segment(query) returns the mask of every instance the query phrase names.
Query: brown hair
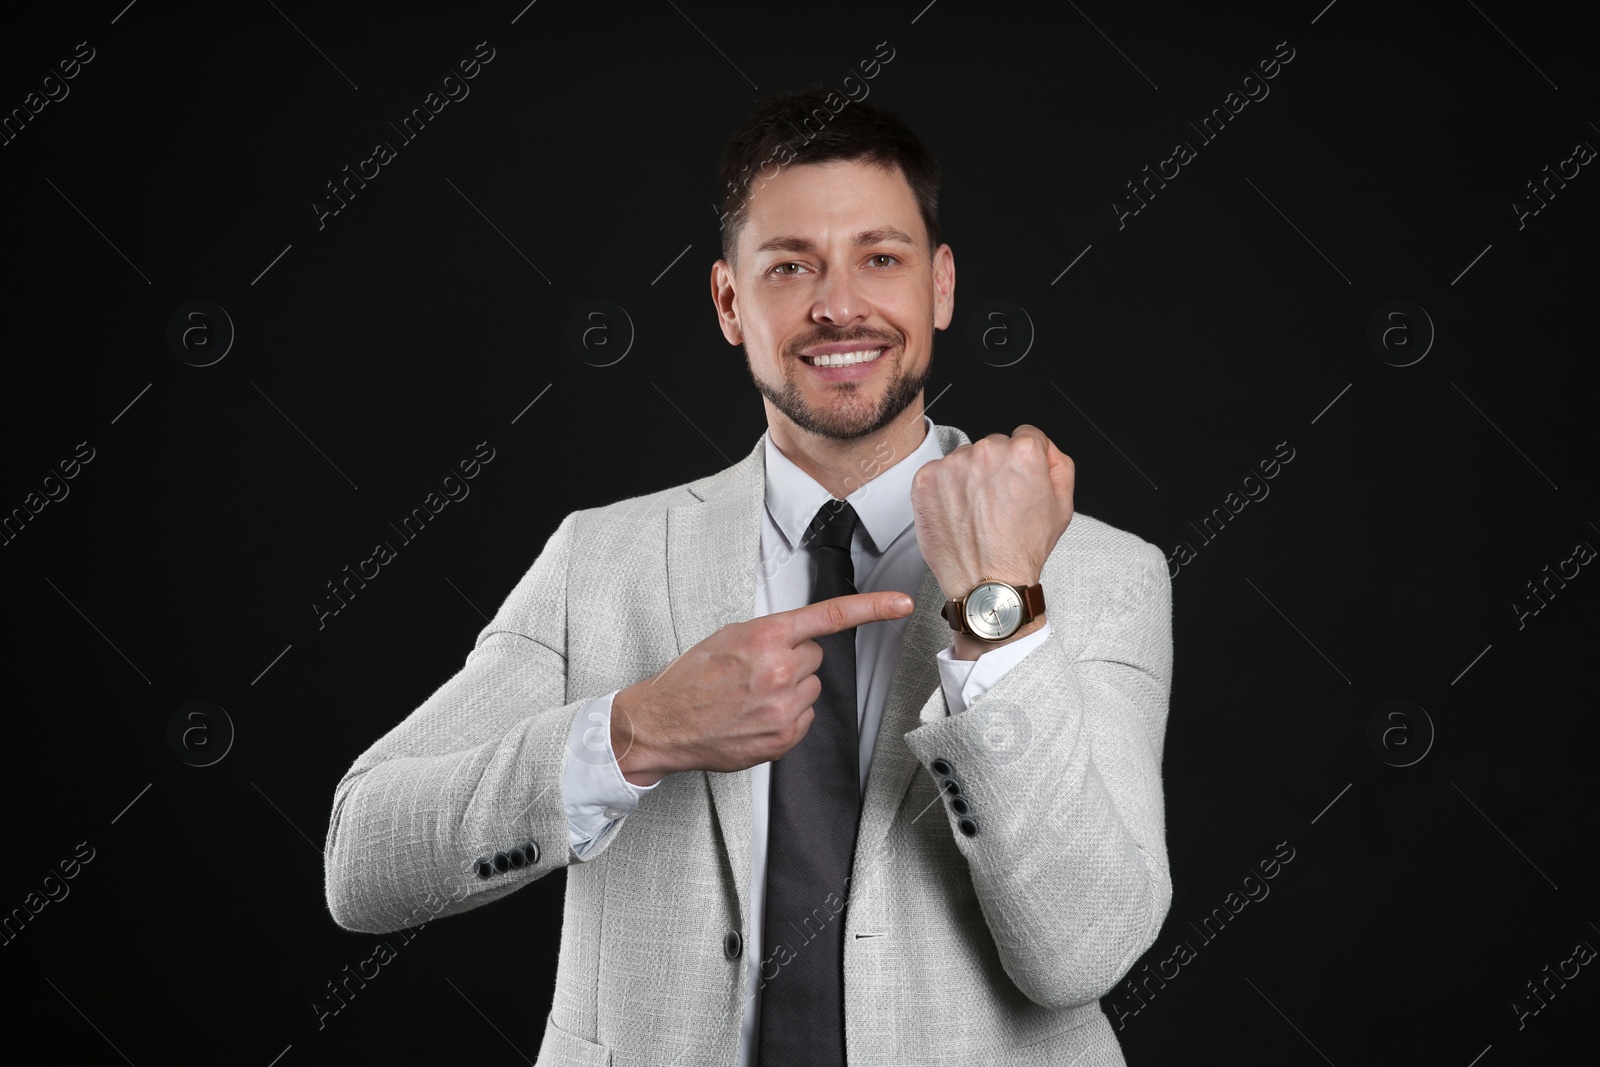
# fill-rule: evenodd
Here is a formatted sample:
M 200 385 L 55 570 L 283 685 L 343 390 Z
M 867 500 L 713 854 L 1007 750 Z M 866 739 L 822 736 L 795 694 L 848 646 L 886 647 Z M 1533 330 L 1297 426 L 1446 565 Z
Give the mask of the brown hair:
M 939 243 L 937 212 L 939 173 L 937 161 L 912 131 L 898 117 L 880 107 L 813 86 L 760 101 L 750 119 L 727 142 L 719 171 L 722 244 L 723 258 L 732 262 L 738 234 L 747 220 L 752 187 L 776 177 L 783 166 L 838 161 L 861 161 L 887 168 L 897 168 L 910 187 L 928 233 L 930 253 Z

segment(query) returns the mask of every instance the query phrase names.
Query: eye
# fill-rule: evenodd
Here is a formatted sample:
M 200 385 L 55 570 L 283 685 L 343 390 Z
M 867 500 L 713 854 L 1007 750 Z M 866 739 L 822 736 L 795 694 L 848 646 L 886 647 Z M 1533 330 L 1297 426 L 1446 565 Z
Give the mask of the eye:
M 880 253 L 881 254 L 875 254 L 869 257 L 869 262 L 880 260 L 889 260 L 888 264 L 881 264 L 885 267 L 895 264 L 899 262 L 898 258 L 892 255 Z
M 806 269 L 801 264 L 791 262 L 779 264 L 771 268 L 771 272 L 783 276 L 796 276 L 797 273 Z M 789 271 L 785 268 L 797 268 L 794 272 Z

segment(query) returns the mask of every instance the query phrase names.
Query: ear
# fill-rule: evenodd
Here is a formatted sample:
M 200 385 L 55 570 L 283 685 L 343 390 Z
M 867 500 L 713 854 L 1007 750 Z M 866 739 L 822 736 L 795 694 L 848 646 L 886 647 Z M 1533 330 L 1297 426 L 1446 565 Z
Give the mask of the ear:
M 729 345 L 740 345 L 744 339 L 739 323 L 734 280 L 735 276 L 733 268 L 722 258 L 713 263 L 711 274 L 711 293 L 721 329 Z
M 943 330 L 947 328 L 953 316 L 955 281 L 955 270 L 952 251 L 948 244 L 941 244 L 935 252 L 932 260 L 934 295 L 933 322 L 936 329 Z

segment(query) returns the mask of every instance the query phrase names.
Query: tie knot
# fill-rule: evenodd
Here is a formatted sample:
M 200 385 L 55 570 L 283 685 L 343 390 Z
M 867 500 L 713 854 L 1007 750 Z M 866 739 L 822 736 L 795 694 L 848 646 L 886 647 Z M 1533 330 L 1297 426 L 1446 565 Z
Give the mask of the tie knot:
M 859 518 L 852 505 L 846 500 L 830 499 L 819 510 L 809 525 L 803 540 L 808 547 L 840 547 L 849 549 Z

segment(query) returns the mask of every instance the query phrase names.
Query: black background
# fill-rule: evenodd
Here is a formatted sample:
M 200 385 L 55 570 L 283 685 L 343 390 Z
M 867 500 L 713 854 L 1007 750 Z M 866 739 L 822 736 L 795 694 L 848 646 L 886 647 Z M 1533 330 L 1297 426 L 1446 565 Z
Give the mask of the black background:
M 766 425 L 741 355 L 717 331 L 706 278 L 718 244 L 714 173 L 723 142 L 759 97 L 814 81 L 835 88 L 885 40 L 894 53 L 870 92 L 919 131 L 945 170 L 940 220 L 958 263 L 957 314 L 935 351 L 930 414 L 977 437 L 1034 423 L 1078 462 L 1077 509 L 1193 557 L 1173 578 L 1176 667 L 1164 766 L 1174 903 L 1143 972 L 1187 940 L 1197 955 L 1118 1032 L 1129 1062 L 1531 1064 L 1592 1043 L 1600 976 L 1588 965 L 1520 1029 L 1512 1001 L 1583 941 L 1597 945 L 1592 654 L 1600 579 L 1588 565 L 1521 625 L 1511 603 L 1583 541 L 1599 547 L 1591 362 L 1599 179 L 1590 164 L 1518 228 L 1524 183 L 1599 140 L 1594 29 L 1577 5 L 1333 3 L 1193 5 L 737 4 L 404 4 L 343 11 L 281 0 L 236 8 L 116 1 L 35 13 L 0 37 L 7 113 L 84 39 L 95 58 L 0 151 L 8 341 L 2 507 L 10 515 L 83 440 L 95 458 L 6 543 L 6 843 L 0 905 L 9 914 L 82 841 L 95 858 L 1 948 L 7 1060 L 88 1063 L 520 1062 L 535 1057 L 553 987 L 564 873 L 481 910 L 430 924 L 321 1030 L 310 1002 L 378 942 L 339 930 L 326 912 L 320 852 L 335 784 L 356 756 L 460 667 L 476 635 L 566 513 L 703 476 L 746 454 Z M 320 630 L 310 603 L 483 440 L 496 457 L 419 538 Z M 493 62 L 338 215 L 316 224 L 317 198 L 485 40 Z M 591 298 L 624 306 L 638 335 L 620 363 L 593 367 L 565 342 L 571 312 Z M 195 698 L 223 706 L 238 734 L 216 765 L 188 767 L 167 743 L 168 718 Z M 224 307 L 238 335 L 219 363 L 191 367 L 166 342 L 169 318 L 194 298 Z M 1024 307 L 1037 333 L 1025 359 L 1001 368 L 966 343 L 970 315 L 990 299 Z M 1421 306 L 1438 334 L 1421 361 L 1393 367 L 1366 342 L 1369 316 L 1392 299 Z M 1284 40 L 1295 56 L 1210 145 L 1190 129 Z M 1209 944 L 1192 929 L 1283 841 L 1295 859 Z M 1196 525 L 1284 441 L 1295 457 L 1210 543 Z M 1120 229 L 1111 204 L 1183 138 L 1199 156 Z M 1374 709 L 1396 698 L 1425 708 L 1382 751 L 1366 740 Z M 1104 1007 L 1140 1005 L 1122 986 Z

